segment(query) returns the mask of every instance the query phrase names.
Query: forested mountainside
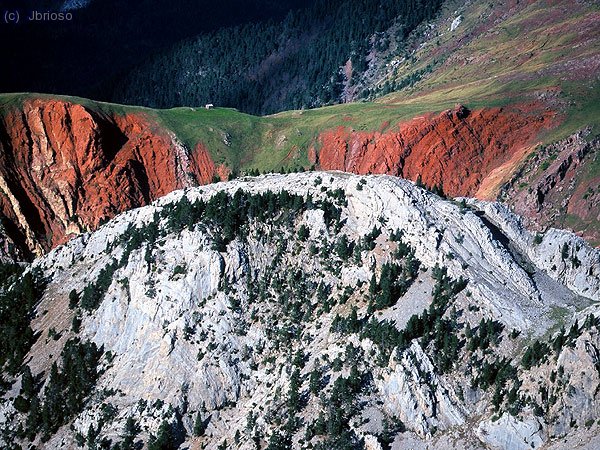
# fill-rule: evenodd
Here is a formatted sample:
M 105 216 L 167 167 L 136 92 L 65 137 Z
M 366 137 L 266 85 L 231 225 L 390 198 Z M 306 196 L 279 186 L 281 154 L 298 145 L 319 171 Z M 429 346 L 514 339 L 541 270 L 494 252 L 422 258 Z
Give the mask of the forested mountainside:
M 47 0 L 2 0 L 2 25 L 0 29 L 0 42 L 8 43 L 3 50 L 2 63 L 3 69 L 0 73 L 0 92 L 41 92 L 59 94 L 79 95 L 99 99 L 107 99 L 107 87 L 115 77 L 119 77 L 147 59 L 185 39 L 225 27 L 264 20 L 281 20 L 289 11 L 311 5 L 313 0 L 222 0 L 218 2 L 211 0 L 139 0 L 133 1 L 111 0 L 83 1 Z M 71 14 L 71 20 L 30 22 L 26 19 L 32 12 L 67 11 Z M 17 24 L 5 23 L 4 12 L 19 12 L 21 21 Z
M 594 448 L 598 443 L 599 329 L 600 253 L 572 234 L 555 229 L 543 236 L 532 234 L 502 205 L 469 200 L 447 201 L 399 178 L 323 172 L 247 178 L 174 192 L 150 206 L 126 212 L 90 234 L 80 236 L 24 267 L 5 266 L 1 295 L 3 376 L 0 415 L 2 447 L 75 448 L 173 448 L 183 443 L 191 448 L 354 449 L 449 448 Z
M 395 0 L 368 1 L 356 0 L 317 0 L 312 7 L 291 12 L 281 21 L 262 22 L 221 30 L 186 41 L 145 63 L 117 82 L 109 99 L 120 103 L 144 105 L 159 108 L 210 103 L 236 108 L 254 114 L 266 114 L 285 110 L 315 107 L 339 102 L 345 88 L 355 83 L 368 68 L 369 56 L 373 49 L 386 50 L 391 39 L 383 33 L 393 27 L 395 41 L 402 41 L 421 23 L 434 17 L 443 1 Z

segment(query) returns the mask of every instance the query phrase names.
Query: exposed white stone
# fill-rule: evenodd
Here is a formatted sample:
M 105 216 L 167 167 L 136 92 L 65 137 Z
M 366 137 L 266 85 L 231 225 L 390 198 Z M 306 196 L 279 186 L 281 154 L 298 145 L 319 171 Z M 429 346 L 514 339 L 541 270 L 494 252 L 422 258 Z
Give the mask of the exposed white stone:
M 320 172 L 245 178 L 174 192 L 148 206 L 123 213 L 93 233 L 80 236 L 33 262 L 51 280 L 33 325 L 45 332 L 46 323 L 69 330 L 72 312 L 60 309 L 72 288 L 80 291 L 87 283 L 94 282 L 103 268 L 124 253 L 117 240 L 130 225 L 138 227 L 153 220 L 154 215 L 186 195 L 191 202 L 223 190 L 233 195 L 239 188 L 250 192 L 281 191 L 326 198 L 320 187 L 345 190 L 348 204 L 343 209 L 343 232 L 355 242 L 378 226 L 387 234 L 397 228 L 403 231 L 403 240 L 414 248 L 423 270 L 409 291 L 395 306 L 378 314 L 403 328 L 409 317 L 428 307 L 432 287 L 431 270 L 436 265 L 447 267 L 450 277 L 467 279 L 468 285 L 460 301 L 478 306 L 478 318 L 491 317 L 526 333 L 543 334 L 553 323 L 546 317 L 569 296 L 568 310 L 580 309 L 599 299 L 598 252 L 570 233 L 550 230 L 538 246 L 516 217 L 499 204 L 471 201 L 465 210 L 456 202 L 446 201 L 400 178 Z M 200 227 L 166 235 L 151 250 L 151 264 L 145 260 L 146 246 L 132 252 L 126 265 L 115 272 L 112 283 L 97 310 L 83 318 L 81 338 L 90 339 L 115 356 L 98 383 L 98 390 L 111 388 L 120 392 L 109 400 L 120 411 L 117 419 L 102 432 L 109 437 L 118 438 L 125 420 L 132 413 L 153 432 L 159 427 L 161 413 L 148 406 L 142 413 L 137 406 L 140 399 L 189 409 L 182 421 L 190 433 L 193 416 L 202 403 L 211 413 L 205 441 L 211 449 L 244 428 L 248 412 L 277 407 L 272 403 L 276 391 L 281 398 L 287 391 L 286 355 L 273 349 L 266 336 L 277 323 L 260 322 L 265 310 L 244 325 L 220 285 L 225 279 L 237 285 L 243 299 L 248 275 L 270 266 L 276 249 L 261 237 L 243 243 L 235 239 L 222 253 L 213 249 L 211 236 Z M 471 419 L 481 417 L 476 436 L 488 445 L 511 449 L 540 444 L 546 439 L 544 428 L 535 418 L 516 419 L 506 414 L 496 421 L 489 420 L 485 405 L 472 393 L 462 400 L 464 378 L 449 379 L 436 373 L 431 360 L 415 340 L 397 362 L 392 355 L 388 367 L 375 369 L 373 382 L 386 413 L 399 417 L 418 442 L 431 442 L 438 434 L 460 429 L 472 437 Z M 341 265 L 336 275 L 322 270 L 320 258 L 285 253 L 285 267 L 297 267 L 313 274 L 315 282 L 326 282 L 333 286 L 334 296 L 371 278 L 373 268 L 390 259 L 391 243 L 381 238 L 375 251 L 362 251 L 362 263 Z M 370 355 L 374 344 L 355 335 L 342 337 L 329 331 L 334 314 L 348 315 L 350 305 L 340 305 L 334 312 L 315 317 L 303 326 L 310 337 L 305 350 L 310 354 L 303 376 L 325 360 L 333 361 L 350 342 Z M 319 242 L 329 235 L 321 209 L 305 211 L 295 226 L 307 225 L 310 240 Z M 99 405 L 92 402 L 73 423 L 80 433 L 97 421 Z M 586 371 L 594 367 L 596 340 L 586 337 L 593 346 L 576 343 L 577 358 L 584 363 Z M 52 361 L 41 338 L 32 350 L 40 370 L 47 370 Z M 596 385 L 597 377 L 580 377 L 577 386 L 578 401 L 590 401 L 587 390 Z M 581 263 L 577 269 L 561 260 L 560 248 L 565 241 Z M 378 449 L 377 427 L 359 429 L 370 448 Z M 51 443 L 68 446 L 74 438 L 67 429 Z M 572 371 L 579 370 L 566 352 L 560 359 Z M 310 404 L 303 414 L 312 421 L 318 414 Z M 260 417 L 257 425 L 268 432 L 268 427 Z M 362 191 L 355 188 L 360 179 L 365 180 Z M 1 409 L 0 424 L 9 419 Z M 585 409 L 590 415 L 596 412 L 595 406 Z M 366 314 L 366 306 L 361 302 L 360 314 Z M 265 225 L 263 233 L 274 231 Z M 50 310 L 47 319 L 40 313 Z
M 429 358 L 417 343 L 413 342 L 408 351 L 404 352 L 399 362 L 391 361 L 390 371 L 384 369 L 382 379 L 375 382 L 382 397 L 386 399 L 385 408 L 400 418 L 407 427 L 422 437 L 428 436 L 432 427 L 444 429 L 464 423 L 467 411 L 461 405 L 452 388 L 446 385 L 437 375 Z
M 477 436 L 486 444 L 491 447 L 506 450 L 523 450 L 539 448 L 544 443 L 544 430 L 542 425 L 535 416 L 531 416 L 524 420 L 519 420 L 505 412 L 499 419 L 495 421 L 491 419 L 481 422 L 477 429 Z
M 451 24 L 450 29 L 451 32 L 457 29 L 460 24 L 461 24 L 462 20 L 462 16 L 459 15 L 459 16 L 454 19 Z

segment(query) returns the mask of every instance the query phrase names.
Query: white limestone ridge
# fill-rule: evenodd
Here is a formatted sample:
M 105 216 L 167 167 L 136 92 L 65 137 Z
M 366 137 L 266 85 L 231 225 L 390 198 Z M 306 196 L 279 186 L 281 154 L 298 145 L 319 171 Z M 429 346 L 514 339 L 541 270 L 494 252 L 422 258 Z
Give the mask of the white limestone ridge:
M 597 432 L 600 340 L 595 325 L 581 330 L 572 343 L 530 368 L 520 367 L 523 350 L 535 338 L 548 341 L 562 324 L 568 330 L 576 316 L 580 326 L 600 300 L 600 252 L 570 233 L 554 229 L 536 238 L 502 205 L 466 199 L 464 203 L 442 199 L 404 180 L 388 176 L 360 176 L 334 172 L 314 172 L 246 178 L 173 192 L 150 205 L 121 214 L 95 232 L 78 237 L 33 262 L 49 281 L 31 326 L 44 337 L 37 340 L 26 359 L 34 374 L 47 373 L 67 339 L 75 334 L 70 328 L 75 311 L 68 308 L 70 290 L 83 291 L 112 260 L 121 261 L 125 248 L 118 241 L 130 226 L 144 227 L 185 197 L 192 203 L 223 191 L 233 195 L 239 190 L 250 193 L 281 192 L 327 200 L 339 188 L 345 195 L 339 231 L 332 231 L 319 207 L 302 210 L 289 227 L 279 222 L 248 222 L 244 238 L 237 237 L 223 249 L 214 249 L 214 230 L 202 224 L 167 233 L 150 246 L 140 245 L 115 272 L 98 308 L 82 315 L 80 341 L 92 341 L 112 355 L 83 410 L 39 448 L 74 447 L 77 435 L 86 436 L 91 425 L 97 431 L 103 402 L 116 408 L 115 416 L 103 422 L 97 437 L 119 442 L 126 419 L 132 416 L 141 427 L 137 439 L 146 442 L 165 420 L 184 433 L 180 441 L 195 448 L 265 448 L 283 430 L 287 417 L 297 415 L 300 424 L 289 433 L 293 448 L 327 448 L 335 438 L 319 430 L 319 416 L 331 419 L 331 396 L 338 378 L 352 378 L 353 369 L 361 374 L 361 392 L 354 392 L 345 429 L 356 448 L 448 447 L 452 441 L 458 448 L 536 448 L 560 438 L 568 440 L 572 430 L 590 428 L 570 448 L 585 445 Z M 386 344 L 355 330 L 340 334 L 331 328 L 336 316 L 348 317 L 355 306 L 358 319 L 390 320 L 399 329 L 406 327 L 410 317 L 427 309 L 432 302 L 436 267 L 445 267 L 450 278 L 467 280 L 467 287 L 454 295 L 442 318 L 458 325 L 455 331 L 460 348 L 451 369 L 440 369 L 440 352 L 431 339 L 415 338 L 401 350 L 385 354 Z M 394 304 L 368 313 L 369 283 L 374 273 L 379 277 L 385 262 L 392 262 L 398 245 L 389 235 L 401 229 L 403 242 L 412 248 L 421 266 L 417 278 Z M 484 364 L 504 359 L 511 360 L 522 384 L 515 388 L 514 380 L 495 381 L 499 394 L 492 387 L 472 386 Z M 332 249 L 342 233 L 352 242 L 361 242 L 376 226 L 382 230 L 374 245 L 345 260 Z M 492 320 L 501 328 L 490 347 L 468 350 L 471 330 L 478 330 L 481 320 Z M 296 367 L 299 371 L 300 406 L 290 414 L 290 380 Z M 1 407 L 0 421 L 17 426 L 21 417 L 6 400 Z M 309 287 L 321 284 L 330 285 L 330 306 Z M 319 368 L 323 381 L 317 392 L 310 390 L 310 374 Z M 197 413 L 207 420 L 202 436 L 192 436 Z M 513 387 L 522 406 L 510 412 L 509 393 Z M 298 319 L 293 314 L 295 303 L 313 306 Z M 44 338 L 51 327 L 61 336 L 56 340 Z M 297 287 L 306 283 L 306 297 L 299 300 Z M 302 225 L 309 230 L 304 241 L 296 236 Z M 561 391 L 554 380 L 561 371 L 565 386 Z M 300 349 L 304 356 L 302 364 L 291 362 Z M 493 408 L 494 395 L 502 395 L 500 409 Z M 159 229 L 167 229 L 168 216 L 159 219 Z M 287 281 L 297 271 L 303 274 L 297 281 Z M 261 292 L 259 301 L 251 295 L 253 288 Z M 99 395 L 113 389 L 112 396 Z M 393 429 L 391 422 L 404 424 Z

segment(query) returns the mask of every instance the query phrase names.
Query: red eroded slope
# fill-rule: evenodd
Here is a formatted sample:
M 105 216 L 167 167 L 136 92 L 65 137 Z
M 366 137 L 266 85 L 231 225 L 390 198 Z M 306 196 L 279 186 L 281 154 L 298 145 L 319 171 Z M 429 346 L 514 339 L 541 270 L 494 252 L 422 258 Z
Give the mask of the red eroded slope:
M 124 210 L 143 205 L 176 189 L 202 182 L 209 182 L 218 171 L 205 149 L 195 149 L 190 156 L 173 135 L 158 126 L 143 114 L 108 115 L 65 101 L 36 99 L 25 102 L 22 108 L 15 109 L 0 120 L 0 213 L 5 216 L 4 225 L 8 234 L 16 244 L 38 253 L 64 242 L 71 236 L 84 230 L 97 228 L 101 222 Z
M 81 105 L 59 100 L 30 99 L 2 116 L 0 124 L 0 225 L 7 237 L 19 247 L 40 254 L 83 231 L 96 229 L 100 223 L 125 210 L 144 205 L 176 189 L 211 182 L 215 176 L 223 179 L 228 176 L 229 168 L 214 163 L 207 148 L 200 143 L 191 151 L 184 148 L 172 133 L 156 123 L 147 113 L 109 114 Z M 394 131 L 360 132 L 344 127 L 322 132 L 314 149 L 309 149 L 308 158 L 322 169 L 334 169 L 360 173 L 387 173 L 415 180 L 420 174 L 425 185 L 431 186 L 441 184 L 450 195 L 477 195 L 483 198 L 525 154 L 528 147 L 542 128 L 552 124 L 555 114 L 535 108 L 485 109 L 471 112 L 462 106 L 438 115 L 426 115 L 398 125 Z
M 531 107 L 515 108 L 490 108 L 471 111 L 461 105 L 435 116 L 431 115 L 419 117 L 404 123 L 400 123 L 395 131 L 383 132 L 364 132 L 342 127 L 322 133 L 318 139 L 319 151 L 311 150 L 310 155 L 322 170 L 339 170 L 362 174 L 389 174 L 415 180 L 420 176 L 426 186 L 442 185 L 445 192 L 453 196 L 473 196 L 486 178 L 494 170 L 511 162 L 511 158 L 532 142 L 543 127 L 550 126 L 556 114 Z

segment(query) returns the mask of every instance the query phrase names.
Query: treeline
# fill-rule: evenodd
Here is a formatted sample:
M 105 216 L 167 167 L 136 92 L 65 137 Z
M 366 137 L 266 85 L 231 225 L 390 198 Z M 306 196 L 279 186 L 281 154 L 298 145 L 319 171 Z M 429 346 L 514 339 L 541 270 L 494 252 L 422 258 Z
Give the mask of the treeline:
M 82 311 L 90 312 L 98 308 L 110 286 L 115 272 L 126 265 L 132 252 L 145 246 L 145 259 L 148 264 L 153 262 L 152 250 L 159 238 L 186 229 L 192 229 L 198 224 L 209 228 L 213 241 L 213 250 L 225 251 L 228 244 L 235 239 L 246 239 L 248 224 L 255 220 L 259 222 L 272 221 L 277 224 L 292 226 L 301 212 L 311 209 L 322 209 L 325 223 L 336 234 L 343 224 L 340 206 L 346 201 L 343 192 L 332 195 L 335 201 L 315 199 L 309 194 L 305 197 L 290 193 L 284 190 L 276 193 L 270 191 L 258 194 L 254 194 L 239 190 L 233 196 L 224 191 L 220 191 L 207 200 L 198 199 L 192 203 L 186 196 L 174 204 L 165 206 L 160 213 L 156 212 L 152 220 L 139 228 L 131 224 L 115 241 L 107 245 L 106 252 L 110 252 L 116 247 L 122 245 L 123 251 L 118 261 L 113 258 L 99 273 L 95 282 L 86 285 L 81 292 L 71 291 L 69 295 L 69 308 L 77 310 L 72 329 L 77 332 L 79 325 L 79 317 Z M 161 228 L 159 224 L 162 218 L 166 221 L 166 226 Z
M 255 220 L 262 222 L 275 219 L 279 223 L 285 223 L 292 224 L 300 212 L 310 209 L 321 209 L 324 213 L 324 221 L 328 227 L 338 228 L 341 218 L 341 209 L 335 205 L 344 200 L 336 199 L 336 204 L 328 200 L 315 200 L 308 194 L 306 198 L 283 190 L 277 193 L 270 191 L 258 194 L 252 194 L 239 190 L 232 196 L 222 190 L 206 201 L 199 199 L 192 203 L 184 196 L 180 201 L 170 208 L 166 208 L 160 213 L 168 222 L 167 227 L 169 232 L 175 232 L 185 228 L 192 228 L 195 224 L 200 222 L 215 226 L 220 231 L 213 236 L 215 249 L 221 251 L 236 237 L 244 239 L 246 235 L 245 229 L 250 221 Z
M 254 114 L 267 114 L 282 110 L 319 106 L 338 102 L 343 89 L 344 77 L 342 68 L 349 59 L 352 63 L 353 77 L 362 74 L 367 68 L 367 55 L 372 50 L 371 36 L 398 24 L 396 39 L 402 40 L 420 23 L 433 17 L 443 0 L 424 2 L 417 0 L 386 0 L 367 2 L 360 0 L 317 0 L 311 8 L 290 12 L 284 20 L 250 24 L 221 30 L 186 41 L 142 64 L 114 84 L 111 98 L 122 103 L 135 104 L 164 108 L 185 105 L 201 105 L 208 103 L 235 108 Z
M 14 438 L 33 440 L 42 432 L 41 441 L 45 442 L 61 427 L 81 411 L 100 374 L 98 367 L 103 352 L 102 348 L 98 349 L 94 343 L 86 342 L 82 343 L 79 339 L 70 339 L 65 345 L 61 353 L 60 365 L 55 361 L 52 365 L 44 390 L 42 391 L 44 372 L 34 376 L 29 366 L 25 365 L 23 370 L 19 395 L 14 400 L 14 406 L 17 411 L 27 415 L 25 423 L 18 426 Z M 10 438 L 8 448 L 21 448 L 11 446 Z
M 80 412 L 87 397 L 94 387 L 99 376 L 98 365 L 104 349 L 98 349 L 94 343 L 87 342 L 82 343 L 77 339 L 70 339 L 62 350 L 60 371 L 56 362 L 52 365 L 48 381 L 44 391 L 43 402 L 40 401 L 35 393 L 23 392 L 23 396 L 31 400 L 27 422 L 27 434 L 31 440 L 40 430 L 43 434 L 42 441 L 46 440 L 73 417 Z

